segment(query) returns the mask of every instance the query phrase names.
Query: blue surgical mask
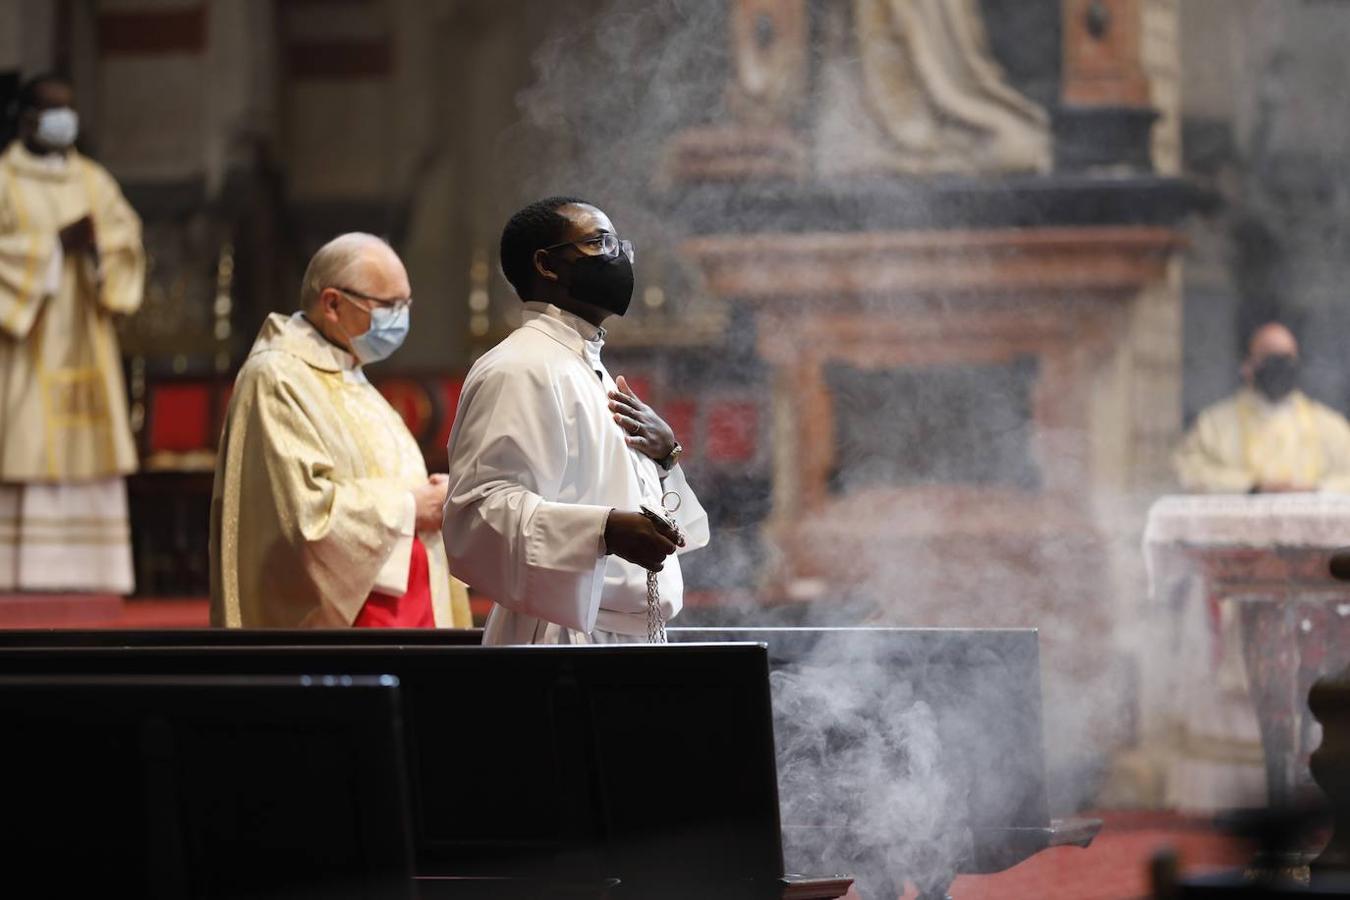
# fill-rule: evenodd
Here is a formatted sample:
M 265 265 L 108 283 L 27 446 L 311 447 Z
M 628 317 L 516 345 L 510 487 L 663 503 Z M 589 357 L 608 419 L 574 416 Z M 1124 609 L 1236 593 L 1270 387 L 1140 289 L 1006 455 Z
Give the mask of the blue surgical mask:
M 79 126 L 78 114 L 72 109 L 67 107 L 45 109 L 38 114 L 38 121 L 35 133 L 36 140 L 43 146 L 52 150 L 64 150 L 72 146 L 78 136 Z
M 364 333 L 348 339 L 353 354 L 363 366 L 386 359 L 400 347 L 408 334 L 410 323 L 410 308 L 406 304 L 398 307 L 377 306 L 369 310 L 371 321 L 370 328 Z

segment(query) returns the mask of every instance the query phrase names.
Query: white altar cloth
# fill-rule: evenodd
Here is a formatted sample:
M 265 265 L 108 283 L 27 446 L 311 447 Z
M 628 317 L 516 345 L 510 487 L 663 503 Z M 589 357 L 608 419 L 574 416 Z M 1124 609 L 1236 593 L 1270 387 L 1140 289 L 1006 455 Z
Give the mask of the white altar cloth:
M 1332 549 L 1350 545 L 1350 496 L 1330 494 L 1168 496 L 1157 501 L 1150 510 L 1143 543 L 1154 615 L 1141 654 L 1141 701 L 1146 739 L 1164 754 L 1165 803 L 1177 809 L 1199 812 L 1265 803 L 1267 791 L 1259 727 L 1249 690 L 1236 597 L 1242 595 L 1230 583 L 1222 596 L 1215 595 L 1203 562 L 1206 553 L 1230 550 Z

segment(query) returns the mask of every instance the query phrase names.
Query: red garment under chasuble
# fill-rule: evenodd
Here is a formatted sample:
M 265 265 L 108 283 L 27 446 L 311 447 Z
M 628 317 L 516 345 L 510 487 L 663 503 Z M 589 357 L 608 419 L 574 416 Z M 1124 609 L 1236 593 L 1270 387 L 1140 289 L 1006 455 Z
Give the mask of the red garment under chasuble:
M 431 597 L 427 552 L 420 539 L 413 538 L 407 590 L 401 597 L 379 592 L 372 592 L 353 623 L 353 627 L 379 628 L 431 628 L 435 626 Z

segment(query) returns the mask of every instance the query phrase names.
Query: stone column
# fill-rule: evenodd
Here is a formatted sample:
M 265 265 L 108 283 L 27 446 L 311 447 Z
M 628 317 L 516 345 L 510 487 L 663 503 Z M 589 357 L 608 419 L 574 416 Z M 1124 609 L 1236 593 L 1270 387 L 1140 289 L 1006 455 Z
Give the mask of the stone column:
M 100 3 L 97 7 L 96 32 L 97 78 L 94 115 L 84 116 L 92 127 L 102 162 L 124 183 L 185 185 L 205 180 L 208 82 L 205 63 L 208 44 L 208 3 L 173 3 L 148 1 L 134 4 Z
M 20 3 L 16 0 L 0 0 L 0 72 L 13 72 L 20 69 L 22 41 L 21 29 L 23 24 Z

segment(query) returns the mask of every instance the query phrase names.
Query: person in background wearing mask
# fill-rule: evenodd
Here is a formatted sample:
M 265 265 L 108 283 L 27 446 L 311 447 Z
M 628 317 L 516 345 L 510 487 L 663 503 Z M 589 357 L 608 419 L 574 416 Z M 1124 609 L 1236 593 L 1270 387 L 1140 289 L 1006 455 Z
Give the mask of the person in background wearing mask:
M 668 620 L 682 608 L 683 583 L 676 553 L 697 549 L 709 541 L 708 519 L 677 463 L 682 449 L 668 425 L 635 394 L 622 375 L 614 381 L 601 361 L 606 319 L 627 311 L 634 287 L 632 243 L 619 238 L 609 217 L 593 204 L 573 197 L 552 197 L 529 205 L 512 216 L 502 232 L 501 270 L 524 303 L 523 325 L 477 361 L 467 375 L 449 443 L 449 493 L 443 525 L 447 553 L 458 574 L 494 601 L 484 635 L 484 644 L 640 642 L 655 638 L 648 606 L 648 571 L 657 572 L 660 620 Z M 639 512 L 643 504 L 660 511 L 663 497 L 678 498 L 674 529 Z
M 0 156 L 0 591 L 78 592 L 128 595 L 134 587 L 125 477 L 136 469 L 137 457 L 129 425 L 115 317 L 133 313 L 142 303 L 146 266 L 139 219 L 108 172 L 72 148 L 80 127 L 69 82 L 48 74 L 24 83 L 11 110 L 17 136 Z
M 1252 335 L 1241 371 L 1244 386 L 1235 396 L 1203 411 L 1173 459 L 1180 483 L 1189 491 L 1216 493 L 1262 493 L 1319 491 L 1350 492 L 1350 425 L 1342 415 L 1298 391 L 1299 353 L 1297 341 L 1287 327 L 1273 322 L 1260 326 Z
M 408 332 L 412 299 L 406 270 L 394 250 L 376 236 L 350 232 L 319 248 L 304 273 L 298 313 L 268 317 L 237 377 L 221 439 L 211 507 L 211 612 L 213 625 L 229 627 L 470 627 L 467 591 L 448 574 L 439 532 L 446 476 L 428 476 L 422 453 L 398 414 L 366 379 L 361 366 L 385 359 L 399 347 Z

